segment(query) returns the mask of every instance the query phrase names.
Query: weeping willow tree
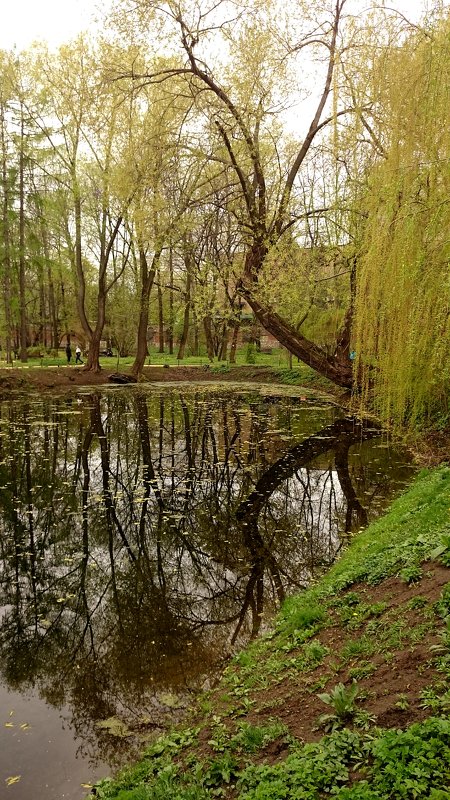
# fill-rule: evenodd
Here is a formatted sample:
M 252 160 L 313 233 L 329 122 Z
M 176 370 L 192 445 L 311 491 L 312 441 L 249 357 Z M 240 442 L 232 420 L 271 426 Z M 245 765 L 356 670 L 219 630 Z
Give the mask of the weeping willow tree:
M 380 113 L 385 134 L 384 157 L 371 172 L 366 200 L 367 222 L 358 274 L 353 339 L 361 381 L 363 404 L 373 403 L 383 420 L 398 428 L 404 425 L 414 429 L 449 415 L 450 381 L 450 74 L 450 19 L 446 18 L 431 32 L 416 34 L 384 61 L 384 79 L 380 97 Z

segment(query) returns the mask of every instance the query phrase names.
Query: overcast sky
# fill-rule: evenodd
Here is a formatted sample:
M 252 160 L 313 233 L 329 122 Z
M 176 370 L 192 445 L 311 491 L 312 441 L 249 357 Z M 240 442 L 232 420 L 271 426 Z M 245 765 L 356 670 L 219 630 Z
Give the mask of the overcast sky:
M 34 40 L 46 40 L 52 48 L 76 36 L 79 32 L 91 26 L 92 17 L 99 8 L 104 12 L 115 0 L 5 0 L 2 7 L 0 33 L 0 47 L 6 49 L 15 47 L 19 50 L 27 48 Z M 424 4 L 422 0 L 386 0 L 386 5 L 398 9 L 413 20 L 417 19 Z M 380 0 L 372 0 L 374 5 L 381 5 Z M 367 0 L 367 7 L 371 5 L 371 0 Z
M 93 17 L 99 6 L 104 9 L 110 4 L 110 0 L 105 0 L 101 3 L 97 0 L 5 0 L 1 15 L 0 36 L 0 48 L 11 49 L 15 47 L 19 50 L 26 49 L 34 40 L 46 40 L 52 48 L 73 38 L 83 30 L 91 27 Z

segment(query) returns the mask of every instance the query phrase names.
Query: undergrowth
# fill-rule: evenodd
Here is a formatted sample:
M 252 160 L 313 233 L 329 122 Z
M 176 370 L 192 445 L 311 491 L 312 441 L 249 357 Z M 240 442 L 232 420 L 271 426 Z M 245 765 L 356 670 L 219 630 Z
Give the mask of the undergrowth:
M 450 468 L 422 472 L 406 493 L 394 502 L 388 513 L 353 538 L 339 561 L 311 589 L 286 601 L 272 629 L 239 654 L 225 670 L 218 692 L 200 697 L 195 725 L 156 740 L 145 752 L 141 761 L 113 780 L 100 781 L 95 790 L 97 797 L 112 800 L 210 800 L 217 797 L 233 800 L 320 800 L 328 796 L 342 800 L 447 800 L 450 795 L 450 691 L 450 584 L 444 585 L 436 602 L 430 603 L 424 595 L 420 582 L 427 577 L 430 560 L 435 559 L 445 567 L 450 563 Z M 426 718 L 407 726 L 384 730 L 367 706 L 370 694 L 358 682 L 370 681 L 381 658 L 384 664 L 393 664 L 400 648 L 408 651 L 428 640 L 429 661 L 421 669 L 432 668 L 430 683 L 423 679 L 421 692 L 412 697 L 407 686 L 397 688 L 390 705 L 400 714 L 407 714 L 416 706 Z M 263 725 L 254 721 L 264 711 L 260 693 L 283 683 L 288 687 L 280 702 L 284 705 L 299 684 L 318 709 L 315 727 L 319 741 L 305 743 L 294 737 L 282 720 L 274 717 L 275 698 Z M 389 604 L 389 592 L 378 602 L 369 601 L 370 588 L 395 575 L 409 592 L 403 605 Z M 320 642 L 320 634 L 334 630 L 339 632 L 339 647 Z M 282 754 L 274 764 L 265 756 L 270 746 Z M 200 731 L 207 732 L 208 744 L 200 744 Z

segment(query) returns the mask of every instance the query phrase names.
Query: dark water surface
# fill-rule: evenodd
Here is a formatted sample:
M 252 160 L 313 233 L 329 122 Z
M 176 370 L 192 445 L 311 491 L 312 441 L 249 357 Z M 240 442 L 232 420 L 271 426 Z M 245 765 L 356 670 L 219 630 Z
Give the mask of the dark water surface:
M 299 590 L 331 563 L 349 534 L 375 516 L 413 475 L 407 454 L 390 446 L 381 433 L 347 418 L 339 408 L 302 397 L 286 397 L 271 386 L 269 395 L 252 388 L 208 388 L 117 389 L 56 398 L 3 400 L 0 406 L 0 796 L 22 800 L 78 800 L 88 791 L 82 784 L 106 774 L 183 711 L 195 690 L 208 684 L 232 650 L 254 636 L 287 594 Z

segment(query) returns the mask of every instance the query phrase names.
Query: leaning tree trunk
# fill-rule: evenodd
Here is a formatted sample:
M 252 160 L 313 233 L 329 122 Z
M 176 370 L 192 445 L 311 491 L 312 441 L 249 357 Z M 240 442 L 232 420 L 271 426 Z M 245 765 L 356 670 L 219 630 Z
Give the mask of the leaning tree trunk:
M 345 363 L 342 359 L 345 348 L 340 349 L 338 356 L 329 356 L 324 350 L 303 336 L 276 313 L 265 307 L 248 292 L 243 293 L 262 326 L 276 338 L 290 352 L 306 364 L 331 381 L 340 386 L 351 389 L 353 382 L 353 374 L 351 362 Z
M 257 278 L 262 266 L 266 253 L 265 247 L 256 246 L 247 253 L 245 268 L 240 287 L 240 293 L 247 301 L 261 325 L 277 339 L 287 350 L 316 371 L 337 385 L 350 389 L 353 385 L 353 372 L 351 362 L 348 356 L 349 338 L 351 323 L 351 307 L 347 313 L 343 328 L 338 338 L 337 346 L 334 354 L 330 356 L 325 350 L 306 338 L 278 314 L 263 304 L 256 298 Z

